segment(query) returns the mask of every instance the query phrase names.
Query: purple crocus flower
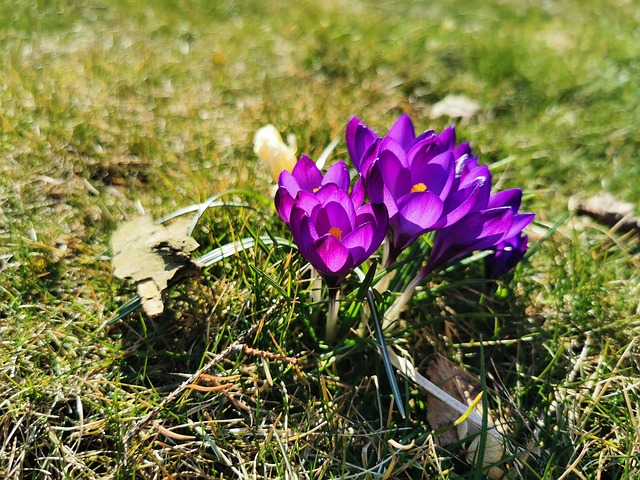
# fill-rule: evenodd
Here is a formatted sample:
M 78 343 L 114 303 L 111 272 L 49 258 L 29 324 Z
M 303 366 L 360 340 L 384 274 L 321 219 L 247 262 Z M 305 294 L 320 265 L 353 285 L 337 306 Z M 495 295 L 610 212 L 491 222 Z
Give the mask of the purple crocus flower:
M 367 159 L 371 158 L 372 151 L 380 140 L 376 133 L 354 115 L 347 125 L 346 134 L 346 142 L 347 148 L 351 161 L 355 168 L 359 173 L 363 173 L 363 159 Z
M 439 231 L 437 235 L 426 267 L 426 271 L 434 271 L 453 261 L 474 251 L 483 250 L 496 250 L 502 243 L 520 235 L 522 231 L 534 218 L 534 213 L 517 213 L 520 207 L 522 191 L 518 189 L 512 189 L 493 194 L 489 199 L 486 209 L 471 212 L 455 223 Z
M 361 204 L 363 197 L 353 198 L 335 184 L 329 183 L 312 192 L 300 190 L 290 212 L 290 226 L 294 240 L 300 251 L 324 279 L 330 288 L 334 288 L 354 269 L 371 256 L 380 245 L 387 231 L 388 215 L 384 205 Z
M 365 123 L 356 117 L 352 117 L 347 126 L 346 133 L 346 142 L 348 151 L 353 164 L 358 172 L 364 175 L 376 156 L 376 149 L 379 143 L 382 139 Z M 384 138 L 390 138 L 394 140 L 407 152 L 414 144 L 434 134 L 432 130 L 425 131 L 416 138 L 414 126 L 410 118 L 407 114 L 403 114 L 397 120 Z M 440 140 L 447 149 L 453 148 L 455 141 L 455 134 L 452 128 L 444 131 L 440 136 Z
M 521 232 L 514 236 L 500 241 L 495 247 L 495 252 L 485 258 L 485 273 L 488 278 L 497 279 L 515 267 L 522 259 L 527 250 L 528 236 L 521 233 Z
M 421 235 L 435 226 L 443 214 L 444 202 L 452 187 L 455 173 L 452 152 L 431 148 L 431 138 L 418 144 L 407 153 L 394 139 L 388 137 L 381 141 L 377 150 L 376 158 L 370 166 L 364 180 L 371 203 L 383 203 L 387 208 L 390 220 L 389 225 L 390 261 L 394 260 L 400 252 Z
M 340 161 L 331 166 L 323 176 L 313 160 L 304 154 L 298 161 L 294 167 L 291 173 L 285 170 L 281 172 L 278 181 L 279 188 L 276 193 L 275 200 L 275 204 L 279 215 L 286 223 L 290 222 L 291 210 L 300 191 L 304 191 L 310 193 L 317 191 L 322 186 L 332 183 L 345 192 L 348 191 L 350 184 L 350 178 L 348 170 L 344 162 Z M 361 196 L 364 198 L 364 191 Z
M 416 137 L 412 122 L 407 115 L 402 115 L 383 139 L 378 138 L 372 130 L 354 116 L 347 128 L 347 147 L 356 167 L 363 177 L 370 198 L 373 203 L 384 203 L 388 209 L 390 230 L 388 238 L 390 247 L 387 265 L 392 264 L 400 253 L 421 235 L 429 231 L 443 228 L 454 223 L 472 211 L 486 208 L 489 197 L 491 181 L 490 173 L 487 166 L 477 166 L 477 158 L 472 157 L 468 142 L 456 146 L 455 128 L 451 126 L 439 134 L 429 130 Z

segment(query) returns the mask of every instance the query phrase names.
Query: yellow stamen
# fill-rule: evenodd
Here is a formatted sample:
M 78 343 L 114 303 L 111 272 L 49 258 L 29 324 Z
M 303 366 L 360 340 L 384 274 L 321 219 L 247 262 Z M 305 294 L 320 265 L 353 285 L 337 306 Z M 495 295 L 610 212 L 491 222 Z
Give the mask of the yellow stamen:
M 321 187 L 322 186 L 317 186 L 319 187 L 315 187 L 313 190 L 313 193 L 316 193 Z
M 427 186 L 423 183 L 417 183 L 412 187 L 411 192 L 422 192 L 426 190 L 427 190 Z
M 342 241 L 342 231 L 340 228 L 336 227 L 331 227 L 333 228 L 329 229 L 328 233 L 335 237 L 338 241 Z

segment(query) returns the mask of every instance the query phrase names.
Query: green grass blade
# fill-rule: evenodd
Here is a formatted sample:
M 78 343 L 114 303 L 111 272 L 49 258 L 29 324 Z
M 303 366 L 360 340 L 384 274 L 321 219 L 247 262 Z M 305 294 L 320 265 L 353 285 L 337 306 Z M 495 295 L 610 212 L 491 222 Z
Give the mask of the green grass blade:
M 406 414 L 393 368 L 388 353 L 385 339 L 375 302 L 374 294 L 372 289 L 368 287 L 367 294 L 367 300 L 375 326 L 376 336 L 378 341 L 385 370 L 399 411 L 403 419 L 406 418 Z

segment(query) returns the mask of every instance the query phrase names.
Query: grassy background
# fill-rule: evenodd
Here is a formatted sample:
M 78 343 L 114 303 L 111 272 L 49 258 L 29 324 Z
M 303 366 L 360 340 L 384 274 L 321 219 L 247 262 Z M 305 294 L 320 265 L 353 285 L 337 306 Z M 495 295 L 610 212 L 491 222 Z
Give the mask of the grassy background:
M 411 413 L 405 421 L 392 409 L 382 367 L 372 341 L 349 336 L 333 350 L 320 343 L 322 322 L 303 305 L 308 295 L 297 274 L 301 259 L 285 251 L 261 250 L 226 261 L 170 293 L 164 317 L 150 321 L 138 313 L 110 327 L 106 322 L 135 290 L 112 277 L 108 239 L 116 226 L 143 208 L 156 218 L 230 188 L 250 189 L 263 199 L 256 211 L 220 209 L 207 213 L 195 235 L 205 251 L 243 236 L 286 231 L 269 207 L 272 186 L 265 169 L 255 160 L 250 142 L 256 129 L 268 122 L 297 135 L 299 150 L 315 158 L 355 114 L 383 134 L 401 112 L 410 112 L 418 129 L 441 129 L 454 120 L 428 118 L 430 106 L 452 92 L 479 101 L 483 113 L 457 125 L 458 138 L 470 141 L 502 187 L 523 187 L 526 209 L 538 215 L 529 231 L 533 244 L 564 216 L 571 195 L 587 197 L 603 189 L 638 204 L 640 100 L 640 48 L 637 5 L 624 0 L 548 2 L 508 1 L 397 2 L 127 1 L 0 1 L 0 455 L 2 478 L 340 478 L 480 478 L 481 469 L 465 464 L 462 444 L 438 450 L 425 420 L 425 394 L 401 381 Z M 404 317 L 413 320 L 396 336 L 419 365 L 440 352 L 488 382 L 490 408 L 508 424 L 510 446 L 529 453 L 502 465 L 513 478 L 637 478 L 640 473 L 638 276 L 638 241 L 584 219 L 570 218 L 519 268 L 499 298 L 491 285 L 448 278 L 422 293 Z M 208 374 L 233 377 L 200 383 L 210 391 L 188 390 L 162 409 L 157 424 L 188 437 L 172 438 L 148 423 L 127 443 L 125 435 L 188 376 L 241 337 L 254 351 L 230 351 Z M 413 446 L 403 451 L 388 443 L 390 439 Z M 340 142 L 335 157 L 344 158 L 347 148 Z

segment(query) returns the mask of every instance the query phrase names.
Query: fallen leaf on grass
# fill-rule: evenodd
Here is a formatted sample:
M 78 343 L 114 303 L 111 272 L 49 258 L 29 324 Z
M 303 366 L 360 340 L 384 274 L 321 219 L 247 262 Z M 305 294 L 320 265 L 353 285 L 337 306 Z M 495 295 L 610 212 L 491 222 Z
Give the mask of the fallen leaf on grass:
M 608 226 L 613 227 L 623 232 L 640 232 L 640 217 L 634 215 L 634 205 L 630 203 L 620 201 L 607 192 L 602 192 L 586 200 L 581 200 L 573 197 L 569 202 L 569 208 L 579 214 L 586 215 Z
M 470 405 L 481 391 L 478 380 L 465 371 L 442 356 L 439 356 L 428 364 L 426 374 L 429 379 L 447 393 L 466 405 Z M 434 430 L 444 427 L 453 425 L 460 416 L 460 414 L 433 396 L 428 396 L 427 401 L 427 420 Z M 449 429 L 437 437 L 437 441 L 442 445 L 454 443 L 460 439 L 455 429 Z
M 191 253 L 199 247 L 198 243 L 186 233 L 192 220 L 188 219 L 178 219 L 167 226 L 156 224 L 150 216 L 146 215 L 134 219 L 124 224 L 113 234 L 111 242 L 113 254 L 112 261 L 115 276 L 121 279 L 131 279 L 136 282 L 143 309 L 150 318 L 162 314 L 164 307 L 162 295 L 170 283 L 194 274 L 197 270 L 191 261 Z
M 479 406 L 478 395 L 470 401 L 466 400 L 467 393 L 460 395 L 458 391 L 468 392 L 470 398 L 475 387 L 480 388 L 477 381 L 463 370 L 448 361 L 443 357 L 439 357 L 434 366 L 429 367 L 436 381 L 440 375 L 443 385 L 454 380 L 461 372 L 459 384 L 454 387 L 450 387 L 452 395 L 419 373 L 409 358 L 405 356 L 399 357 L 392 348 L 386 347 L 392 364 L 398 369 L 401 374 L 424 389 L 432 396 L 437 398 L 446 409 L 456 413 L 446 425 L 466 426 L 466 432 L 460 432 L 460 437 L 480 432 L 483 427 L 483 417 L 474 409 Z M 490 466 L 500 454 L 500 458 L 504 457 L 503 436 L 493 425 L 493 421 L 490 415 L 487 419 L 487 428 L 485 438 L 485 446 L 482 452 L 487 454 L 482 463 L 488 477 L 492 480 L 497 480 L 503 478 L 506 472 L 500 467 Z M 445 410 L 428 403 L 427 407 L 433 415 L 448 415 Z M 471 455 L 473 463 L 477 461 L 478 441 L 467 449 L 467 454 L 474 453 Z M 444 445 L 440 439 L 440 445 Z M 474 447 L 473 452 L 469 451 Z
M 475 400 L 482 391 L 479 380 L 441 355 L 429 363 L 426 372 L 431 381 L 453 397 L 465 404 L 472 406 Z M 428 396 L 427 401 L 427 419 L 432 428 L 436 429 L 455 424 L 460 417 L 459 413 L 433 396 Z M 504 455 L 504 449 L 499 435 L 486 435 L 483 456 L 483 466 L 487 469 L 486 474 L 491 480 L 498 479 L 504 477 L 504 472 L 501 468 L 489 465 L 499 462 Z M 440 445 L 448 445 L 454 443 L 467 435 L 465 431 L 450 429 L 435 438 Z M 480 437 L 476 436 L 467 451 L 467 459 L 470 464 L 475 463 Z M 482 416 L 482 403 L 478 402 L 475 407 L 477 414 Z M 488 413 L 488 426 L 494 425 L 494 421 Z

